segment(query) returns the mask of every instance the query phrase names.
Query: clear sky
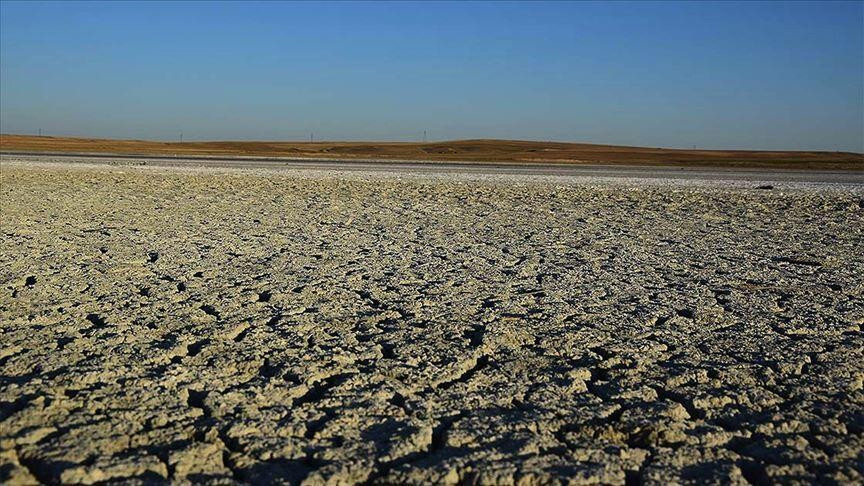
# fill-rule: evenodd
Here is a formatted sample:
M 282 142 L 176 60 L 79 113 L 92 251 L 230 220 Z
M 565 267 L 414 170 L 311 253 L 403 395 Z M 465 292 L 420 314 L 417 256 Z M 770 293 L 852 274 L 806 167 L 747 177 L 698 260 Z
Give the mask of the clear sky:
M 2 132 L 84 136 L 175 140 L 182 130 L 185 139 L 306 139 L 312 130 L 320 140 L 418 140 L 426 128 L 430 139 L 499 138 L 576 141 L 650 146 L 770 149 L 864 150 L 864 2 L 504 3 L 177 3 L 171 2 L 45 3 L 4 1 L 0 3 L 0 128 Z

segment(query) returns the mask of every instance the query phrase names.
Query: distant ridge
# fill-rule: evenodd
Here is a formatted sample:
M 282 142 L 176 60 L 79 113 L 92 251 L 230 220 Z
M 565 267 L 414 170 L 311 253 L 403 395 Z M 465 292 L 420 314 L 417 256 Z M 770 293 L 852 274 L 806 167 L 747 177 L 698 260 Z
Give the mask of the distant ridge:
M 576 143 L 505 140 L 463 140 L 440 142 L 299 142 L 253 141 L 165 142 L 139 140 L 119 140 L 1 134 L 0 139 L 0 152 L 46 152 L 190 156 L 194 155 L 329 158 L 352 159 L 394 159 L 552 164 L 599 164 L 701 166 L 718 167 L 838 170 L 864 170 L 864 154 L 847 152 L 668 149 Z

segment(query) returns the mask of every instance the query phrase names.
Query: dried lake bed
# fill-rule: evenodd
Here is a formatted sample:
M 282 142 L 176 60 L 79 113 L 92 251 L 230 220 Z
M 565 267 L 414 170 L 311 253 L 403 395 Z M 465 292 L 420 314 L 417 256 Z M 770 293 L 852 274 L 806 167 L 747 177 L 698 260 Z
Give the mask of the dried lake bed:
M 51 483 L 476 483 L 480 484 L 861 483 L 864 474 L 864 185 L 791 182 L 711 181 L 494 174 L 396 173 L 377 171 L 206 168 L 64 163 L 5 155 L 0 163 L 0 483 Z

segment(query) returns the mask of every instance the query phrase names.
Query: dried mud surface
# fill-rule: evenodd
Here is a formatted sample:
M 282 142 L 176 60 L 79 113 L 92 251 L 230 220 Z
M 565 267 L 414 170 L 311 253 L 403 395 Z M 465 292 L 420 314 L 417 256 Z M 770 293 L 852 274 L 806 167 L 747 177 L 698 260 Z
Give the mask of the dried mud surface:
M 44 165 L 5 161 L 2 166 L 2 238 L 0 242 L 0 481 L 7 483 L 181 482 L 210 483 L 604 483 L 608 484 L 858 482 L 864 481 L 864 281 L 864 194 L 860 187 L 747 187 L 689 184 L 668 185 L 552 178 L 357 174 Z

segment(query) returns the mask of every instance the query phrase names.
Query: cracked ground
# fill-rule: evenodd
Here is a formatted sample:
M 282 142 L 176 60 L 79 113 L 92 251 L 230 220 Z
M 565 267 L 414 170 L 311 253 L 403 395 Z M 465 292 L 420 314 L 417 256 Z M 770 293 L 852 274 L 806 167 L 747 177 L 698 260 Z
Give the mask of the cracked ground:
M 864 478 L 864 280 L 864 194 L 859 186 L 827 187 L 686 184 L 598 181 L 562 177 L 398 176 L 394 174 L 122 167 L 5 162 L 2 167 L 2 239 L 0 243 L 0 483 L 33 483 L 477 483 L 483 484 L 860 483 Z

